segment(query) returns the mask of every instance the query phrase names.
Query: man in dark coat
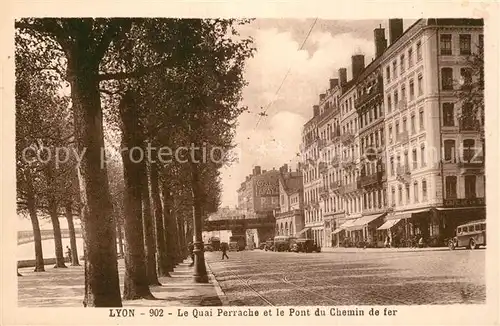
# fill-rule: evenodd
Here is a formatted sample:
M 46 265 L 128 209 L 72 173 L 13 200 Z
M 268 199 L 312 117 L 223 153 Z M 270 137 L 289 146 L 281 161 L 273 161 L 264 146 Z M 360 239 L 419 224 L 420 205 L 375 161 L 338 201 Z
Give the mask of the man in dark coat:
M 228 260 L 229 259 L 228 254 L 227 256 L 228 244 L 224 242 L 221 246 L 222 256 L 222 260 L 223 260 L 225 256 Z

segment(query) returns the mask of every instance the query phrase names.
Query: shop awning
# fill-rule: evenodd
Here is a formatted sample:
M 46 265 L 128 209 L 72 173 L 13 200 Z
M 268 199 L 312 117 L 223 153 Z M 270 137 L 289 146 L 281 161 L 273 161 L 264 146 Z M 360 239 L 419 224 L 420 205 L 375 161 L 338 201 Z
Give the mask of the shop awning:
M 411 218 L 413 214 L 414 214 L 431 211 L 430 210 L 430 208 L 425 208 L 427 209 L 422 209 L 410 211 L 398 212 L 393 213 L 395 214 L 388 215 L 388 219 L 392 220 L 393 219 L 406 219 Z
M 353 225 L 353 224 L 357 219 L 355 220 L 349 220 L 344 223 L 332 232 L 332 234 L 336 234 L 348 228 Z
M 389 229 L 398 223 L 402 219 L 391 219 L 393 220 L 388 220 L 381 226 L 376 230 L 385 230 Z
M 370 215 L 359 218 L 356 220 L 354 222 L 351 226 L 348 227 L 348 230 L 357 230 L 361 229 L 365 226 L 383 215 L 385 214 L 376 214 L 374 215 Z

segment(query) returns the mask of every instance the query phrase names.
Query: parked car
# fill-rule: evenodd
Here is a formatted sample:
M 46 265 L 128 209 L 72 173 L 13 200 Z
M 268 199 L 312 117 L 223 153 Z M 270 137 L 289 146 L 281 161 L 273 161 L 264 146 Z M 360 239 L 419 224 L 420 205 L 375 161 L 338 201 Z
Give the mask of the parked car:
M 291 248 L 291 251 L 296 252 L 303 252 L 307 253 L 316 252 L 321 252 L 321 247 L 317 246 L 313 239 L 297 239 Z
M 259 245 L 259 249 L 262 250 L 264 250 L 266 245 L 266 242 L 261 242 Z
M 211 244 L 209 243 L 205 244 L 204 245 L 204 251 L 209 251 L 209 252 L 213 251 L 213 248 Z
M 289 236 L 276 236 L 274 239 L 274 251 L 290 251 L 290 250 L 292 246 L 295 242 L 297 238 Z
M 272 239 L 268 239 L 265 243 L 265 251 L 274 251 L 274 240 Z
M 209 240 L 209 245 L 211 245 L 213 251 L 219 251 L 220 249 L 220 245 L 221 243 L 219 238 L 217 237 L 211 237 Z
M 479 221 L 474 221 L 460 225 L 456 229 L 456 236 L 448 241 L 448 245 L 449 249 L 453 250 L 458 247 L 465 247 L 469 249 L 476 249 L 482 246 L 486 246 L 486 220 L 477 220 Z

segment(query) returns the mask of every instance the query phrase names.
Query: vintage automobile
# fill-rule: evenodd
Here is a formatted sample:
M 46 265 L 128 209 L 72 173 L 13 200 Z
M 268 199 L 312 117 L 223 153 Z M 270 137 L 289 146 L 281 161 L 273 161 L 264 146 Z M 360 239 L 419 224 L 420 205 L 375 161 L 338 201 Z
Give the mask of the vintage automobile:
M 290 251 L 290 250 L 292 246 L 295 242 L 297 238 L 289 236 L 276 236 L 274 239 L 274 251 Z
M 206 243 L 205 245 L 204 243 L 204 251 L 209 252 L 213 251 L 213 248 L 211 244 L 210 243 Z
M 259 245 L 259 249 L 262 250 L 264 250 L 266 245 L 266 242 L 261 242 Z
M 265 243 L 265 245 L 264 250 L 267 251 L 273 251 L 274 249 L 274 240 L 272 239 L 268 239 Z
M 458 247 L 465 247 L 469 249 L 476 249 L 482 246 L 486 246 L 486 220 L 478 220 L 459 225 L 456 229 L 456 236 L 448 241 L 448 246 L 451 251 Z
M 321 252 L 321 247 L 317 246 L 313 239 L 297 239 L 291 248 L 291 251 L 296 252 L 303 252 L 307 253 L 316 252 Z
M 218 251 L 220 250 L 220 246 L 221 242 L 219 238 L 217 237 L 211 237 L 208 241 L 209 245 L 211 246 L 213 251 Z

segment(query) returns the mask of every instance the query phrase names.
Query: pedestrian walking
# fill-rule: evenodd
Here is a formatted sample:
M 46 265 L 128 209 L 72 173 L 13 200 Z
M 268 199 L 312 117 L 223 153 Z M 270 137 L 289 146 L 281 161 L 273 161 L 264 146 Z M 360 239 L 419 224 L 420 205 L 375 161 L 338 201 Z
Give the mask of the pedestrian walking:
M 188 266 L 193 266 L 194 264 L 194 246 L 192 242 L 189 242 L 188 246 L 188 250 L 191 258 L 191 264 Z
M 68 260 L 69 263 L 73 262 L 72 261 L 72 252 L 70 247 L 68 246 L 66 246 L 66 253 Z
M 223 243 L 221 247 L 222 255 L 222 260 L 223 260 L 225 256 L 228 260 L 229 258 L 227 254 L 228 247 L 227 243 Z

